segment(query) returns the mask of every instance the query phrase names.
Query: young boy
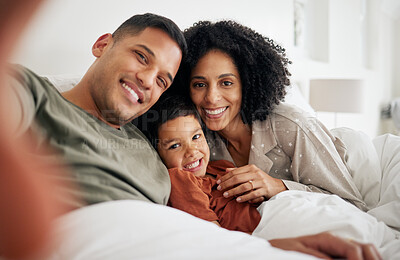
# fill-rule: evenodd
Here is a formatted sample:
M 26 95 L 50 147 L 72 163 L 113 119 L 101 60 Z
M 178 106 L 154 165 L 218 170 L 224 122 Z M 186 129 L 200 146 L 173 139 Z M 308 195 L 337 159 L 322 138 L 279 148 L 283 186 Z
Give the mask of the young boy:
M 235 198 L 225 198 L 222 191 L 217 190 L 217 180 L 226 173 L 225 169 L 235 167 L 232 163 L 225 161 L 217 161 L 209 163 L 210 151 L 202 129 L 200 118 L 191 102 L 179 96 L 162 97 L 150 111 L 155 119 L 146 123 L 147 129 L 139 126 L 157 150 L 162 160 L 169 170 L 171 182 L 171 192 L 168 205 L 184 211 L 202 219 L 216 223 L 225 228 L 245 232 L 251 234 L 258 224 L 261 217 L 254 204 L 236 202 Z

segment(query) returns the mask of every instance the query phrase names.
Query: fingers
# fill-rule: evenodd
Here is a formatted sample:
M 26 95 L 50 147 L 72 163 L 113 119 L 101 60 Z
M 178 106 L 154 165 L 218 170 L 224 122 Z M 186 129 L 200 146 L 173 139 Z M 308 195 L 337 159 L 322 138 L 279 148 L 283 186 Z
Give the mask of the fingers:
M 295 251 L 315 256 L 322 259 L 331 259 L 330 257 L 316 248 L 308 247 L 304 242 L 304 237 L 299 237 L 297 238 L 290 238 L 274 239 L 269 241 L 272 246 L 275 247 L 285 250 L 291 251 Z
M 242 195 L 240 199 L 238 197 L 238 201 L 246 201 L 250 199 L 254 199 L 259 196 L 249 194 L 254 192 L 256 186 L 256 182 L 254 181 L 251 182 L 247 181 L 229 190 L 226 190 L 223 194 L 223 196 L 227 198 L 227 197 L 236 196 Z
M 382 258 L 376 247 L 372 244 L 364 244 L 353 241 L 350 241 L 354 244 L 359 247 L 361 247 L 362 255 L 363 255 L 363 259 L 368 260 L 374 260 L 378 259 L 381 260 Z
M 298 249 L 294 251 L 302 252 L 300 253 L 308 254 L 314 256 L 318 258 L 325 259 L 332 259 L 329 256 L 315 249 L 304 247 L 298 247 Z
M 320 233 L 322 234 L 308 236 L 304 237 L 304 243 L 309 247 L 317 249 L 323 252 L 332 256 L 343 257 L 349 260 L 360 260 L 364 259 L 369 260 L 378 260 L 382 259 L 380 255 L 374 245 L 370 244 L 365 244 L 340 238 L 332 235 L 328 233 Z
M 225 197 L 237 196 L 236 201 L 238 202 L 242 202 L 259 203 L 265 200 L 266 199 L 264 195 L 265 193 L 262 188 L 262 187 L 257 186 L 259 185 L 254 181 L 250 182 L 252 183 L 248 182 L 244 183 L 230 190 L 224 192 L 223 195 Z
M 267 174 L 260 170 L 260 169 L 253 165 L 247 165 L 242 167 L 236 168 L 229 168 L 227 169 L 228 173 L 221 177 L 216 183 L 220 185 L 216 188 L 219 190 L 225 190 L 230 188 L 247 182 L 251 180 L 254 181 L 263 177 L 262 175 L 266 175 L 267 177 Z
M 236 201 L 241 202 L 245 202 L 258 203 L 264 201 L 264 198 L 262 189 L 257 189 L 253 190 L 250 190 L 250 191 L 246 193 L 242 193 L 241 195 L 236 198 Z
M 225 184 L 226 186 L 226 183 L 229 179 L 232 183 L 233 180 L 231 179 L 234 178 L 239 175 L 241 175 L 245 173 L 249 173 L 252 172 L 252 171 L 248 165 L 245 166 L 237 168 L 228 168 L 226 169 L 227 173 L 228 174 L 226 174 L 220 178 L 220 182 Z M 247 181 L 249 180 L 251 179 L 247 179 Z M 252 170 L 255 171 L 256 169 Z
M 362 251 L 355 246 L 353 246 L 351 242 L 332 235 L 329 233 L 320 233 L 320 234 L 302 237 L 300 237 L 305 239 L 303 241 L 307 247 L 315 248 L 329 255 L 339 257 L 345 257 L 349 260 L 351 259 L 356 260 L 362 260 Z
M 348 260 L 380 260 L 382 259 L 376 248 L 371 244 L 364 244 L 340 238 L 327 233 L 321 233 L 319 234 L 299 237 L 295 238 L 279 239 L 269 240 L 271 245 L 282 249 L 296 251 L 308 254 L 325 259 L 332 259 L 329 257 L 337 257 L 344 258 Z
M 267 199 L 287 189 L 282 180 L 271 177 L 266 173 L 254 165 L 248 165 L 238 168 L 227 168 L 228 172 L 217 181 L 218 186 L 218 190 L 224 191 L 223 196 L 225 197 L 238 196 L 237 201 L 239 202 L 243 202 L 255 200 L 260 203 L 262 197 L 263 199 Z M 252 183 L 248 182 L 252 181 Z

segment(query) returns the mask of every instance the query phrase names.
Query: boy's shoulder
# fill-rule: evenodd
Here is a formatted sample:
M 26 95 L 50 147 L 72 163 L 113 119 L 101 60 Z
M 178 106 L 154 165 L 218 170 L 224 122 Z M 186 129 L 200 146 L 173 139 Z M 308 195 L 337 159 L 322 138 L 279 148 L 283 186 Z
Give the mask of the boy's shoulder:
M 214 175 L 225 173 L 227 168 L 235 168 L 235 166 L 232 162 L 225 160 L 217 160 L 215 161 L 210 161 L 207 168 L 207 173 Z

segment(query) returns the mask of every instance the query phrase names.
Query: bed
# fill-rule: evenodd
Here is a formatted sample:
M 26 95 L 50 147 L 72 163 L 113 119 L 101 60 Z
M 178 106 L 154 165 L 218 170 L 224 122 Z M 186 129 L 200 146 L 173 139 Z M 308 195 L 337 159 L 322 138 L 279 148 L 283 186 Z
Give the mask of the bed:
M 138 201 L 117 201 L 98 204 L 79 209 L 64 215 L 55 222 L 54 234 L 60 242 L 49 259 L 267 259 L 314 259 L 310 256 L 294 252 L 283 251 L 270 246 L 265 239 L 299 236 L 327 231 L 340 236 L 361 242 L 372 243 L 377 247 L 385 259 L 400 259 L 400 137 L 388 134 L 371 139 L 364 133 L 347 128 L 332 129 L 335 136 L 340 137 L 348 147 L 347 162 L 351 174 L 365 201 L 371 209 L 367 212 L 363 212 L 336 196 L 297 191 L 285 191 L 262 203 L 259 208 L 262 218 L 260 223 L 252 235 L 226 230 L 181 211 L 165 206 Z M 72 87 L 80 79 L 76 78 L 55 76 L 49 78 L 61 92 Z M 296 104 L 309 111 L 313 112 L 296 87 L 291 89 L 286 102 Z

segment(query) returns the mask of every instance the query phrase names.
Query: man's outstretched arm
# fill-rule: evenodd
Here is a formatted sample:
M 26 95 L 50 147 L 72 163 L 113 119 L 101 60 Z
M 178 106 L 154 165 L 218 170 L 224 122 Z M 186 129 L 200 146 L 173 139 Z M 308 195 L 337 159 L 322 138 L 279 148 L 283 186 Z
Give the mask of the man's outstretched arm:
M 19 259 L 41 257 L 37 255 L 49 247 L 52 220 L 66 209 L 57 203 L 54 198 L 58 195 L 58 188 L 48 181 L 45 175 L 51 171 L 64 171 L 60 169 L 51 169 L 43 162 L 35 160 L 31 155 L 33 150 L 28 140 L 15 138 L 15 131 L 21 123 L 23 111 L 18 95 L 10 86 L 10 82 L 6 79 L 8 58 L 17 42 L 19 36 L 32 16 L 36 11 L 42 0 L 2 0 L 0 7 L 0 34 L 8 37 L 0 37 L 0 121 L 2 125 L 0 129 L 0 255 L 8 259 Z

